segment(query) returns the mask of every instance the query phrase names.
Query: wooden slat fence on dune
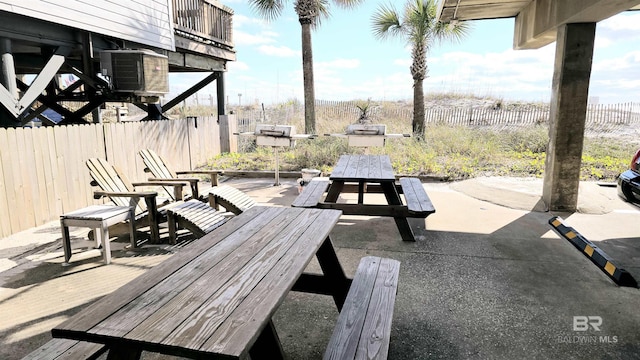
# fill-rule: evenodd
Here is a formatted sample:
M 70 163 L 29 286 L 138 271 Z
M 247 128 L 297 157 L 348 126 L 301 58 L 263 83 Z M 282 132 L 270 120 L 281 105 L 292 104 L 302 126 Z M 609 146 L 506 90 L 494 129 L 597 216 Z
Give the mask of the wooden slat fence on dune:
M 458 126 L 523 126 L 544 124 L 548 122 L 550 110 L 549 104 L 525 104 L 498 107 L 492 106 L 466 106 L 454 107 L 450 106 L 426 107 L 425 112 L 425 123 L 430 124 L 444 124 Z M 617 126 L 636 124 L 640 122 L 640 103 L 622 103 L 620 104 L 593 104 L 588 106 L 586 125 L 587 130 L 598 131 L 608 131 Z M 254 130 L 256 124 L 262 122 L 274 124 L 292 125 L 304 118 L 304 110 L 302 106 L 293 102 L 263 109 L 250 109 L 246 108 L 236 110 L 239 131 L 250 132 Z M 356 122 L 360 113 L 357 101 L 336 101 L 316 100 L 316 119 Z M 385 103 L 381 105 L 374 105 L 370 111 L 373 121 L 384 123 L 386 119 L 397 119 L 405 121 L 409 127 L 412 121 L 413 111 L 410 104 L 390 103 Z
M 58 219 L 61 214 L 103 201 L 94 201 L 90 178 L 85 163 L 87 159 L 94 157 L 103 158 L 118 166 L 131 181 L 141 181 L 147 178 L 141 158 L 137 154 L 142 149 L 148 148 L 155 149 L 168 163 L 177 168 L 192 168 L 205 163 L 212 157 L 220 153 L 220 135 L 217 117 L 202 117 L 189 119 L 120 123 L 90 124 L 32 128 L 0 128 L 0 143 L 2 147 L 0 154 L 0 238 Z

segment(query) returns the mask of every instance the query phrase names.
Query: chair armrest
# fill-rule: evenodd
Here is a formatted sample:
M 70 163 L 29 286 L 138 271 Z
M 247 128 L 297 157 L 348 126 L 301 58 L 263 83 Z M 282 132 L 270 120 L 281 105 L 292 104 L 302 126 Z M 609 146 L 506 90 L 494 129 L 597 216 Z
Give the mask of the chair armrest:
M 198 182 L 201 180 L 197 178 L 149 178 L 148 181 L 153 182 L 158 182 L 158 181 L 162 182 L 179 183 L 186 184 L 186 182 L 188 182 L 191 188 L 192 196 L 197 199 L 199 196 L 198 186 Z
M 148 178 L 147 180 L 150 182 L 183 182 L 183 183 L 187 182 L 191 183 L 192 182 L 197 182 L 201 180 L 198 178 Z
M 175 173 L 179 175 L 186 174 L 197 174 L 210 175 L 211 179 L 211 183 L 213 187 L 218 185 L 218 175 L 220 175 L 224 174 L 224 170 L 185 170 L 183 171 L 178 171 Z
M 180 182 L 172 181 L 161 181 L 155 180 L 157 181 L 152 181 L 132 183 L 133 187 L 142 186 L 172 186 L 173 188 L 174 196 L 175 200 L 183 200 L 183 187 L 190 184 L 185 181 Z
M 109 197 L 123 197 L 142 198 L 140 197 L 147 198 L 154 198 L 159 194 L 153 191 L 133 192 L 113 192 L 98 190 L 94 192 L 94 199 L 99 199 L 106 196 Z

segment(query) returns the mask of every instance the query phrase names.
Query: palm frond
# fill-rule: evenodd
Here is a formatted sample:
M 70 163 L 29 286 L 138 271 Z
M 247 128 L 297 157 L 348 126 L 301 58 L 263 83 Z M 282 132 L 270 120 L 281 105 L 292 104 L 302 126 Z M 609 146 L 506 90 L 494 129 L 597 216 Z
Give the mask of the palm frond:
M 392 4 L 381 4 L 372 17 L 372 29 L 374 37 L 381 39 L 398 36 L 402 34 L 404 30 L 398 12 Z
M 314 20 L 313 26 L 315 28 L 319 27 L 324 19 L 329 19 L 331 16 L 330 9 L 330 5 L 328 1 L 329 0 L 314 0 L 316 3 L 317 11 L 317 15 Z
M 433 31 L 434 35 L 434 40 L 441 42 L 447 41 L 453 43 L 458 43 L 466 37 L 470 33 L 473 28 L 472 23 L 467 21 L 461 21 L 454 23 L 449 23 L 437 22 L 436 26 L 435 26 Z
M 250 0 L 249 4 L 253 11 L 258 13 L 260 16 L 269 21 L 275 20 L 283 11 L 284 7 L 286 1 L 280 0 Z
M 352 9 L 365 2 L 365 0 L 333 0 L 334 3 L 339 7 L 346 9 Z

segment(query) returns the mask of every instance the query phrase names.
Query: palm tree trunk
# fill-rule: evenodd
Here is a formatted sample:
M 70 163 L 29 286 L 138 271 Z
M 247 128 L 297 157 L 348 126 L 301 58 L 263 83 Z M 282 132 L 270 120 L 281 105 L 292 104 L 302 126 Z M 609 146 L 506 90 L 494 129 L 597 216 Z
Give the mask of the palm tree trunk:
M 413 129 L 414 136 L 420 139 L 424 139 L 425 131 L 425 108 L 424 104 L 423 79 L 415 79 L 414 82 L 413 109 L 414 109 L 412 129 Z
M 302 30 L 302 54 L 303 68 L 304 90 L 305 116 L 305 133 L 310 134 L 316 134 L 315 109 L 315 100 L 313 66 L 312 44 L 311 37 L 311 21 L 300 21 Z

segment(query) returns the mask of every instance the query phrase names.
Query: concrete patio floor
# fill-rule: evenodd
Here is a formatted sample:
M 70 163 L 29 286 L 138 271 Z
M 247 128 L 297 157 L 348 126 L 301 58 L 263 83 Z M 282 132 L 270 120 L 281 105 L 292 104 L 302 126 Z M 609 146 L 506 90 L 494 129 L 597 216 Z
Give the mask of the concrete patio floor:
M 331 236 L 345 271 L 352 276 L 361 257 L 369 254 L 390 257 L 401 261 L 401 272 L 395 309 L 389 359 L 640 359 L 640 289 L 617 286 L 567 241 L 558 237 L 548 225 L 548 220 L 556 215 L 608 253 L 616 262 L 640 280 L 640 210 L 617 198 L 615 187 L 605 187 L 590 183 L 581 184 L 580 212 L 571 214 L 542 212 L 540 200 L 541 180 L 482 178 L 456 183 L 424 183 L 437 212 L 426 219 L 411 220 L 419 240 L 415 243 L 403 242 L 392 218 L 343 216 Z M 54 222 L 0 240 L 0 359 L 19 359 L 48 340 L 50 329 L 90 304 L 169 257 L 183 245 L 146 245 L 134 250 L 126 248 L 128 238 L 112 241 L 113 264 L 103 265 L 98 249 L 74 254 L 71 266 L 63 266 L 59 224 Z M 321 359 L 338 314 L 330 297 L 291 292 L 276 314 L 274 322 L 289 359 Z M 281 179 L 282 185 L 273 187 L 273 179 L 234 179 L 225 182 L 248 193 L 262 204 L 288 207 L 298 193 L 293 179 Z M 574 316 L 601 316 L 601 330 L 573 331 Z M 73 248 L 91 250 L 92 243 L 84 239 L 87 230 L 75 228 L 72 234 Z M 168 357 L 144 353 L 143 359 L 163 359 Z M 368 195 L 370 201 L 383 201 L 380 195 Z M 309 271 L 319 271 L 317 264 L 311 262 Z

